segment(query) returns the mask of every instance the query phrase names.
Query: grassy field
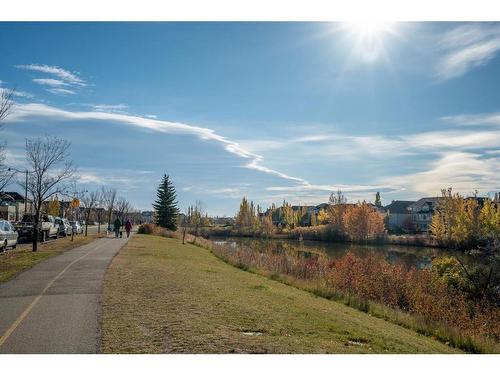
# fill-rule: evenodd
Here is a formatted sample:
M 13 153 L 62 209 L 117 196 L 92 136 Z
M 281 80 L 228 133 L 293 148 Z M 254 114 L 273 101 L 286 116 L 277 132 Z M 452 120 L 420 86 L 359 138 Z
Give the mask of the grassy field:
M 338 303 L 231 266 L 218 259 L 207 250 L 191 245 L 182 245 L 179 240 L 145 235 L 135 235 L 113 261 L 106 276 L 103 299 L 102 336 L 102 351 L 106 353 L 450 353 L 456 350 L 433 339 Z
M 49 257 L 54 256 L 76 247 L 84 245 L 94 240 L 98 237 L 97 233 L 93 233 L 86 237 L 83 235 L 74 236 L 74 241 L 71 241 L 71 237 L 60 238 L 56 240 L 51 240 L 47 242 L 38 244 L 38 252 L 31 252 L 32 247 L 31 243 L 19 244 L 15 250 L 8 250 L 4 253 L 0 253 L 0 283 L 7 281 L 14 277 L 21 272 L 32 267 L 38 263 Z

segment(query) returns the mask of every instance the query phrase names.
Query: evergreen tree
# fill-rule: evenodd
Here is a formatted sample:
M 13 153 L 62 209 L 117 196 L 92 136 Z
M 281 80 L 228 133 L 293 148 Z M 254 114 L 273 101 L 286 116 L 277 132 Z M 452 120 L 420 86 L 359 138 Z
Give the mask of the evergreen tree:
M 156 218 L 155 223 L 160 226 L 172 230 L 177 230 L 177 217 L 179 213 L 177 205 L 175 188 L 167 175 L 165 174 L 157 191 L 157 199 L 153 205 L 153 206 L 156 211 Z
M 380 194 L 378 191 L 376 194 L 375 203 L 374 201 L 375 206 L 380 207 L 382 206 Z

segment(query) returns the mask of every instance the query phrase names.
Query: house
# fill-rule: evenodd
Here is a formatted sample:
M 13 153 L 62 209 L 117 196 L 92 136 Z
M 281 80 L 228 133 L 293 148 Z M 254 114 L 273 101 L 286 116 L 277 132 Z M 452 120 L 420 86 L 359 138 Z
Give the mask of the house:
M 21 220 L 25 212 L 25 200 L 24 196 L 16 192 L 0 192 L 0 218 L 2 218 L 11 221 L 17 221 Z M 28 199 L 27 206 L 27 212 L 31 212 L 31 203 Z
M 415 201 L 411 201 L 393 200 L 390 204 L 384 207 L 388 217 L 387 222 L 388 230 L 394 232 L 409 231 L 412 227 L 412 215 L 408 208 L 412 204 L 416 203 Z
M 408 206 L 408 210 L 411 214 L 411 218 L 413 226 L 417 232 L 427 232 L 431 223 L 433 214 L 440 201 L 443 198 L 437 197 L 429 197 L 425 198 L 422 198 Z
M 153 215 L 153 211 L 142 211 L 141 214 L 141 222 L 144 223 L 153 223 L 154 220 Z

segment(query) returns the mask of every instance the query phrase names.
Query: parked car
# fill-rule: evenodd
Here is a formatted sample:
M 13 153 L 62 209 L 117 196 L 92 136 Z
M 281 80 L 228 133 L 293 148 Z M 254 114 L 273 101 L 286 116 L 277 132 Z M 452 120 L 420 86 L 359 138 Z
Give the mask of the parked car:
M 58 236 L 63 236 L 65 237 L 71 234 L 71 226 L 68 221 L 68 220 L 63 218 L 57 217 L 55 217 L 55 222 L 58 227 Z
M 54 217 L 50 215 L 43 215 L 39 224 L 40 231 L 39 234 L 39 238 L 42 242 L 51 237 L 57 237 L 59 228 L 55 221 Z M 33 235 L 34 225 L 34 218 L 32 214 L 28 214 L 23 216 L 22 220 L 14 225 L 18 233 L 19 239 L 23 238 L 24 239 L 31 240 Z
M 5 220 L 0 219 L 0 252 L 4 251 L 9 247 L 16 248 L 18 240 L 18 234 L 12 224 Z
M 83 233 L 83 228 L 79 221 L 71 221 L 70 223 L 72 227 L 73 232 L 78 235 Z
M 33 231 L 33 216 L 31 215 L 24 215 L 21 221 L 18 222 L 14 224 L 14 226 L 18 234 L 18 240 L 24 239 L 26 240 L 30 240 L 32 239 Z
M 53 216 L 49 215 L 44 215 L 42 216 L 41 227 L 41 241 L 43 242 L 48 238 L 57 238 L 58 236 L 59 226 L 55 223 L 55 219 Z

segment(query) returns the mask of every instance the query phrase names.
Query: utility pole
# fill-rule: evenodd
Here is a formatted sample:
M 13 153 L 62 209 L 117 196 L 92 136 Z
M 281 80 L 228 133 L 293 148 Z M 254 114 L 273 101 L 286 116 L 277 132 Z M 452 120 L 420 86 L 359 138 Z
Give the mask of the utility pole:
M 12 167 L 10 167 L 9 166 L 8 171 L 12 171 L 20 173 L 25 173 L 25 187 L 24 206 L 24 214 L 26 217 L 27 211 L 27 205 L 28 187 L 28 174 L 30 173 L 27 168 L 25 171 L 22 171 Z

